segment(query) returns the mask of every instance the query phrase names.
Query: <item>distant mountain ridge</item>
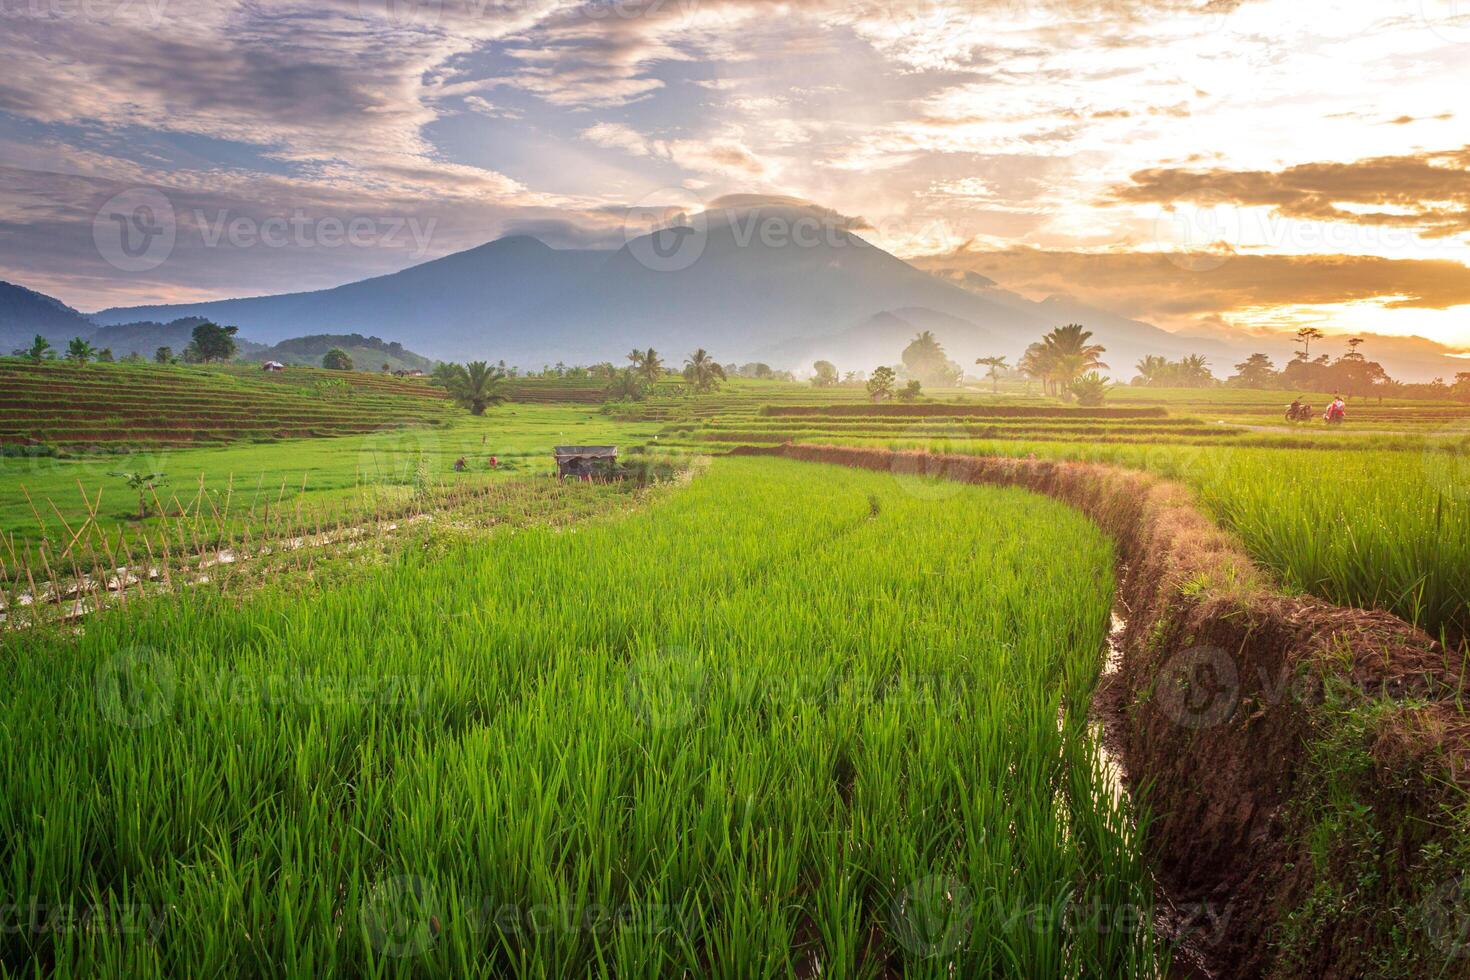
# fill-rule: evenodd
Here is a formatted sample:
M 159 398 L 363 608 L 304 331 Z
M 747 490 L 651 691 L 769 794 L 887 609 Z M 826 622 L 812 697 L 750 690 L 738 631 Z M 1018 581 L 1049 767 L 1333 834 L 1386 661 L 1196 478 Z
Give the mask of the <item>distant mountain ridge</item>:
M 660 246 L 660 232 L 633 239 L 618 250 L 554 249 L 531 237 L 512 236 L 394 273 L 326 290 L 196 304 L 104 310 L 95 316 L 101 322 L 196 315 L 240 326 L 243 334 L 268 343 L 302 332 L 349 330 L 410 337 L 424 354 L 443 359 L 487 358 L 518 363 L 620 361 L 629 348 L 653 346 L 676 358 L 697 347 L 709 348 L 722 361 L 763 360 L 798 369 L 819 357 L 856 370 L 894 362 L 911 336 L 900 335 L 921 321 L 942 323 L 941 341 L 962 365 L 995 353 L 1014 357 L 1058 321 L 1058 312 L 982 281 L 950 282 L 908 264 L 827 219 L 805 236 L 791 231 L 818 218 L 803 209 L 759 208 L 707 213 L 697 252 L 687 263 Z M 1146 324 L 1114 317 L 1099 337 L 1123 364 L 1156 352 L 1181 357 L 1201 346 Z M 788 237 L 772 242 L 771 229 L 786 229 Z
M 15 338 L 3 341 L 2 352 L 27 347 L 38 333 L 58 348 L 79 335 L 100 350 L 110 350 L 116 359 L 135 354 L 151 359 L 159 348 L 167 347 L 179 356 L 192 340 L 193 329 L 206 318 L 189 315 L 166 322 L 138 321 L 101 326 L 46 295 L 0 282 L 0 298 L 13 289 L 27 304 L 21 311 L 24 320 L 0 320 L 0 326 L 9 325 L 0 336 Z M 355 334 L 321 334 L 290 338 L 275 345 L 260 344 L 243 335 L 235 337 L 241 358 L 258 362 L 274 360 L 291 365 L 320 365 L 323 356 L 333 347 L 346 350 L 360 370 L 379 370 L 385 363 L 393 370 L 430 370 L 434 362 L 396 342 Z M 55 309 L 72 312 L 76 317 L 52 315 Z M 28 317 L 32 309 L 45 314 L 45 318 Z
M 96 330 L 95 323 L 81 313 L 54 298 L 19 285 L 0 281 L 0 350 L 7 352 L 13 348 L 28 345 L 38 333 L 53 342 L 65 336 L 87 335 Z
M 629 348 L 655 346 L 674 362 L 701 346 L 723 362 L 759 360 L 800 371 L 820 357 L 847 371 L 894 363 L 915 332 L 932 328 L 952 358 L 969 369 L 978 356 L 1004 355 L 1014 360 L 1045 331 L 1065 322 L 1081 322 L 1092 330 L 1115 377 L 1126 379 L 1143 356 L 1204 354 L 1222 378 L 1251 351 L 1264 350 L 1281 362 L 1290 356 L 1290 338 L 1188 337 L 1059 296 L 1035 302 L 974 273 L 922 270 L 876 247 L 811 209 L 767 207 L 705 213 L 693 227 L 638 236 L 616 250 L 555 249 L 530 236 L 510 236 L 393 273 L 323 290 L 208 302 L 102 310 L 91 318 L 104 326 L 142 320 L 166 324 L 197 316 L 240 327 L 242 337 L 264 344 L 324 334 L 407 338 L 426 357 L 448 360 L 489 359 L 532 367 L 556 361 L 621 363 Z M 1426 340 L 1409 368 L 1416 380 L 1464 368 L 1446 349 Z M 1380 357 L 1392 373 L 1411 363 Z

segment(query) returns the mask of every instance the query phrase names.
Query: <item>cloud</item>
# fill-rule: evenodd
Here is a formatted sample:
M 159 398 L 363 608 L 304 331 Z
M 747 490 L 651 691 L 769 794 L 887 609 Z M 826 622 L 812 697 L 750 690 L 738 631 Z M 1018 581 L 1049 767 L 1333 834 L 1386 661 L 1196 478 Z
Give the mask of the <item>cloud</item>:
M 825 224 L 847 231 L 863 231 L 873 229 L 872 224 L 862 217 L 845 215 L 837 211 L 800 198 L 790 196 L 742 193 L 725 195 L 710 202 L 708 210 L 745 210 L 763 208 L 775 208 L 815 218 Z
M 603 122 L 583 130 L 579 133 L 583 139 L 602 147 L 620 150 L 636 157 L 653 157 L 670 162 L 695 173 L 731 176 L 740 179 L 760 178 L 768 173 L 768 165 L 743 142 L 743 135 L 737 127 L 728 133 L 704 139 L 652 139 L 621 123 Z
M 1242 206 L 1268 206 L 1286 218 L 1408 228 L 1426 238 L 1441 238 L 1470 233 L 1470 146 L 1452 150 L 1370 158 L 1350 163 L 1310 163 L 1291 166 L 1278 171 L 1213 169 L 1197 170 L 1162 168 L 1134 172 L 1130 183 L 1113 189 L 1111 198 L 1120 202 L 1171 205 L 1177 202 L 1226 202 Z
M 1180 325 L 1209 316 L 1276 306 L 1321 306 L 1373 301 L 1384 309 L 1442 310 L 1470 304 L 1470 267 L 1454 261 L 1401 259 L 1344 255 L 1238 255 L 1210 268 L 1193 271 L 1180 265 L 1176 257 L 1158 253 L 1057 251 L 1028 248 L 962 250 L 915 260 L 915 264 L 934 272 L 977 272 L 1012 290 L 1037 298 L 1058 293 L 1131 316 Z
M 529 235 L 554 248 L 610 250 L 622 247 L 626 240 L 622 224 L 609 222 L 605 220 L 594 222 L 586 215 L 580 221 L 567 217 L 514 219 L 505 224 L 504 235 Z

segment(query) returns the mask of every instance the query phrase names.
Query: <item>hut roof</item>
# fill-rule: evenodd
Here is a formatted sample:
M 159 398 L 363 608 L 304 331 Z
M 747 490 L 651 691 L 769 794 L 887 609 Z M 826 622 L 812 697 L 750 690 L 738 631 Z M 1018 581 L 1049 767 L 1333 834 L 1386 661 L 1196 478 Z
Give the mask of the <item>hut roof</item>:
M 557 459 L 582 457 L 599 458 L 612 458 L 617 456 L 617 446 L 559 446 L 554 448 Z

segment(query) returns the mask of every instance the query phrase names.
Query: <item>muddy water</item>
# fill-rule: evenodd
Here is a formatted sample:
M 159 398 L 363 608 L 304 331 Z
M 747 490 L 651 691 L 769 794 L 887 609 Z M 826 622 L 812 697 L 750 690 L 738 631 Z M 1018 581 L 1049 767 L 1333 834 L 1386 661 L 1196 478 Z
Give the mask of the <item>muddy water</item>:
M 1119 610 L 1114 610 L 1104 656 L 1104 665 L 1089 712 L 1089 732 L 1097 744 L 1105 780 L 1115 799 L 1131 803 L 1128 774 L 1123 755 L 1123 711 L 1125 707 L 1121 672 L 1123 659 L 1122 640 L 1127 623 Z M 1201 946 L 1198 932 L 1205 923 L 1199 922 L 1199 916 L 1182 910 L 1159 882 L 1154 880 L 1155 904 L 1154 923 L 1157 934 L 1175 946 L 1168 976 L 1169 980 L 1214 980 L 1223 974 L 1211 963 Z

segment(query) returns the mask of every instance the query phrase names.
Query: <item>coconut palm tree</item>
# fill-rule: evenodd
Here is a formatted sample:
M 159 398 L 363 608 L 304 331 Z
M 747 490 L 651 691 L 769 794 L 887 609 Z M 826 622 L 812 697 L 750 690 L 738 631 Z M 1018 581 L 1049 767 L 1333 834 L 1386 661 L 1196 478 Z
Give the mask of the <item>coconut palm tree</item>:
M 30 348 L 18 352 L 36 364 L 54 357 L 54 352 L 50 343 L 47 339 L 37 333 Z
M 1047 354 L 1043 345 L 1039 342 L 1029 345 L 1017 365 L 1017 370 L 1027 376 L 1041 381 L 1045 392 L 1050 394 L 1050 384 L 1048 378 Z
M 1138 385 L 1147 386 L 1159 384 L 1166 375 L 1170 366 L 1166 358 L 1158 355 L 1147 355 L 1136 363 L 1135 367 L 1138 373 L 1138 377 L 1133 383 Z
M 726 378 L 726 374 L 722 366 L 710 356 L 705 349 L 699 348 L 685 361 L 684 378 L 700 392 L 709 391 Z
M 651 384 L 657 382 L 664 372 L 664 364 L 661 357 L 655 349 L 651 347 L 643 351 L 641 372 L 646 380 Z
M 1187 387 L 1205 387 L 1215 382 L 1207 360 L 1203 355 L 1196 354 L 1187 356 L 1179 362 L 1178 367 L 1181 383 Z
M 975 364 L 989 367 L 988 377 L 993 381 L 994 391 L 998 393 L 998 384 L 1001 371 L 1007 369 L 1007 358 L 1002 356 L 994 356 L 976 359 Z
M 1072 381 L 1087 373 L 1109 367 L 1100 358 L 1105 351 L 1104 346 L 1087 343 L 1093 334 L 1079 324 L 1070 324 L 1053 329 L 1042 340 L 1049 377 L 1057 389 L 1065 394 Z
M 483 361 L 478 361 L 463 365 L 453 365 L 448 373 L 447 389 L 456 402 L 471 411 L 472 415 L 479 416 L 483 415 L 487 407 L 500 405 L 509 400 L 505 373 Z
M 74 337 L 70 342 L 65 356 L 67 360 L 82 364 L 94 358 L 97 352 L 91 343 L 80 337 Z

